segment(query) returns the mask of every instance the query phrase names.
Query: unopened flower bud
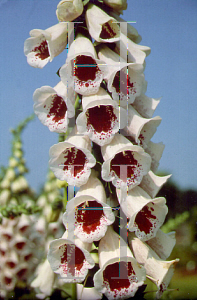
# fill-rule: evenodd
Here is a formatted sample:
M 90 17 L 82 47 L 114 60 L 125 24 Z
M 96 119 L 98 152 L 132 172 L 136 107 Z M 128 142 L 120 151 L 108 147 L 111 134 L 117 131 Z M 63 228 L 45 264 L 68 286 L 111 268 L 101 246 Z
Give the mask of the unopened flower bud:
M 13 153 L 16 158 L 22 158 L 23 154 L 23 151 L 17 149 L 13 151 L 15 152 Z
M 60 1 L 57 7 L 56 14 L 59 21 L 64 21 L 69 22 L 67 21 L 72 21 L 81 15 L 83 11 L 83 5 L 82 0 L 63 0 L 61 1 Z
M 9 162 L 9 166 L 13 168 L 17 167 L 18 163 L 18 162 L 14 157 L 10 157 Z
M 11 195 L 11 192 L 7 189 L 3 189 L 5 190 L 1 191 L 0 196 L 0 204 L 2 205 L 6 204 L 6 203 L 9 199 Z
M 104 0 L 104 3 L 115 10 L 118 11 L 126 10 L 127 8 L 127 0 Z
M 6 172 L 5 178 L 10 181 L 13 181 L 15 177 L 15 172 L 13 168 L 8 168 Z

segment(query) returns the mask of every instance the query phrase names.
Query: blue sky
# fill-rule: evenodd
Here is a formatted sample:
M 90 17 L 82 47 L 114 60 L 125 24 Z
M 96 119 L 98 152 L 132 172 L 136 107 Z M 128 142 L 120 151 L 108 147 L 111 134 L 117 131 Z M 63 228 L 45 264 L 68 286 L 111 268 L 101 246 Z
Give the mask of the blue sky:
M 197 71 L 197 17 L 197 0 L 128 0 L 128 8 L 122 17 L 128 21 L 137 21 L 133 25 L 142 37 L 141 44 L 151 47 L 151 53 L 146 60 L 145 78 L 148 82 L 147 96 L 155 98 L 163 97 L 154 114 L 162 117 L 162 122 L 152 140 L 156 142 L 162 141 L 166 146 L 158 170 L 173 174 L 172 179 L 182 188 L 197 188 L 197 120 L 196 116 L 197 110 L 197 91 L 196 87 Z M 59 1 L 53 0 L 0 0 L 0 34 L 1 38 L 0 51 L 0 64 L 1 68 L 0 79 L 0 101 L 1 105 L 0 116 L 0 165 L 6 165 L 10 154 L 11 135 L 8 131 L 33 112 L 33 103 L 32 96 L 35 89 L 44 85 L 55 86 L 59 80 L 56 71 L 65 63 L 66 55 L 65 51 L 42 69 L 34 69 L 27 64 L 23 51 L 24 40 L 29 37 L 29 31 L 34 28 L 45 29 L 57 23 L 55 11 Z M 58 142 L 58 137 L 56 133 L 52 133 L 36 119 L 28 125 L 23 135 L 25 155 L 30 172 L 28 178 L 33 188 L 38 189 L 45 180 L 48 167 L 49 153 L 49 147 Z

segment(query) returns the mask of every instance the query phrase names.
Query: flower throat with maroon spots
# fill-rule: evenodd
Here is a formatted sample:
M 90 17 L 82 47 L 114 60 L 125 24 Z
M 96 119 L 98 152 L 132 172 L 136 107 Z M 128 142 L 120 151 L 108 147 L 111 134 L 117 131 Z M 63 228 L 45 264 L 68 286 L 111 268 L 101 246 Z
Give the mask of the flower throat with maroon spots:
M 90 108 L 86 111 L 87 123 L 87 128 L 89 128 L 92 126 L 96 132 L 101 133 L 102 131 L 105 132 L 109 132 L 112 128 L 112 123 L 114 123 L 117 119 L 117 118 L 113 111 L 113 107 L 109 105 L 105 106 L 106 105 L 99 105 L 101 106 L 96 106 L 92 108 Z
M 103 208 L 101 204 L 100 204 L 96 201 L 88 201 L 90 202 L 85 202 L 77 206 L 76 215 L 76 221 L 83 224 L 83 231 L 85 231 L 87 233 L 91 233 L 91 232 L 96 230 L 96 229 L 100 224 L 100 220 L 104 214 L 103 213 Z
M 69 165 L 72 166 L 74 166 L 74 177 L 76 177 L 78 173 L 82 172 L 84 168 L 85 162 L 86 164 L 87 159 L 84 153 L 80 150 L 74 147 L 73 147 L 66 149 L 63 153 L 65 158 L 63 170 L 68 170 Z
M 130 284 L 131 277 L 132 275 L 132 281 L 133 283 L 135 274 L 134 270 L 133 270 L 131 262 L 127 262 L 129 263 L 122 261 L 108 265 L 106 268 L 103 273 L 104 283 L 108 285 L 109 285 L 110 290 L 115 291 L 115 290 L 119 290 L 119 291 L 124 288 L 129 288 Z M 123 275 L 126 274 L 127 274 L 127 278 L 121 278 L 120 270 L 123 270 Z M 113 278 L 116 277 L 118 278 Z
M 37 52 L 37 51 L 39 52 L 34 55 L 37 56 L 42 60 L 43 60 L 49 57 L 50 56 L 48 48 L 48 45 L 45 39 L 39 46 L 34 48 L 32 51 L 33 52 Z
M 114 171 L 119 178 L 120 178 L 120 165 L 128 165 L 127 170 L 127 178 L 132 178 L 130 177 L 135 176 L 135 171 L 138 166 L 138 162 L 134 157 L 132 153 L 133 152 L 128 150 L 116 154 L 114 158 L 111 161 L 110 171 Z
M 96 74 L 99 70 L 99 69 L 96 62 L 92 57 L 83 55 L 78 55 L 75 60 L 75 75 L 79 80 L 84 81 L 92 80 L 93 82 L 96 78 Z M 86 66 L 83 66 L 84 65 Z
M 62 255 L 61 258 L 61 262 L 63 269 L 63 270 L 66 275 L 68 271 L 72 274 L 75 269 L 79 271 L 80 271 L 83 265 L 83 263 L 85 259 L 85 257 L 83 253 L 78 247 L 74 245 L 65 244 L 63 245 L 58 248 L 64 250 Z M 75 256 L 73 258 L 72 255 L 73 251 L 75 254 Z M 69 271 L 68 269 L 69 266 Z
M 53 116 L 52 120 L 55 122 L 59 122 L 60 120 L 64 119 L 67 109 L 67 108 L 66 104 L 62 97 L 58 96 L 59 95 L 54 95 L 53 98 L 49 112 L 47 116 L 49 119 L 52 115 Z

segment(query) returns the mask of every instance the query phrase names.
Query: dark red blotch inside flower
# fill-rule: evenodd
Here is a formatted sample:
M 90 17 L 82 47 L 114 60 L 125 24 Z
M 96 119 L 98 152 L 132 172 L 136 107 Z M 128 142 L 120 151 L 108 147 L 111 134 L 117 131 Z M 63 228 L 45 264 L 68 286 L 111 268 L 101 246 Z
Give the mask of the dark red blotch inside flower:
M 113 110 L 113 106 L 109 105 L 105 106 L 106 105 L 99 105 L 101 106 L 97 106 L 90 108 L 86 111 L 87 122 L 87 126 L 88 128 L 91 124 L 97 133 L 103 132 L 109 132 L 112 128 L 112 122 L 114 122 L 117 118 Z
M 110 171 L 114 171 L 119 178 L 124 181 L 126 181 L 126 178 L 130 178 L 134 176 L 135 177 L 134 173 L 138 164 L 138 162 L 134 157 L 132 153 L 133 152 L 128 150 L 116 154 L 114 158 L 111 161 Z M 124 173 L 127 172 L 127 174 L 121 174 L 121 165 L 125 165 L 125 167 L 123 170 Z
M 74 274 L 75 269 L 79 271 L 80 271 L 83 266 L 83 265 L 85 258 L 85 257 L 82 251 L 76 246 L 72 244 L 65 244 L 61 246 L 60 245 L 59 249 L 64 249 L 63 253 L 61 257 L 61 264 L 66 266 L 68 269 L 69 273 Z M 66 272 L 66 267 L 65 270 Z
M 133 269 L 131 262 L 127 262 L 129 263 L 122 261 L 118 262 L 108 265 L 103 272 L 104 283 L 107 283 L 112 291 L 116 290 L 120 290 L 119 291 L 124 288 L 129 288 L 130 284 L 131 284 L 129 278 L 130 276 L 134 276 L 135 275 L 135 271 Z
M 54 95 L 51 104 L 49 112 L 47 116 L 48 118 L 52 116 L 53 116 L 53 119 L 51 119 L 55 122 L 58 122 L 64 118 L 67 110 L 67 107 L 65 102 L 62 97 L 58 96 L 59 95 Z
M 76 221 L 83 224 L 83 231 L 87 232 L 85 233 L 90 233 L 96 230 L 96 229 L 100 224 L 100 220 L 104 214 L 102 205 L 96 201 L 87 201 L 77 206 L 76 215 Z
M 73 174 L 75 178 L 76 177 L 78 173 L 82 172 L 84 168 L 84 166 L 87 160 L 86 155 L 80 150 L 74 147 L 70 147 L 72 148 L 65 149 L 67 150 L 63 152 L 65 160 L 64 163 L 63 171 L 68 170 L 69 166 L 72 166 L 71 170 L 71 174 Z
M 137 215 L 136 214 L 135 222 L 141 232 L 142 231 L 146 233 L 144 234 L 146 234 L 150 233 L 151 229 L 152 229 L 153 225 L 151 221 L 151 219 L 154 220 L 156 219 L 156 216 L 154 215 L 152 215 L 151 211 L 154 211 L 154 209 L 153 207 L 149 207 L 146 205 L 143 209 L 139 211 Z M 152 204 L 154 204 L 153 201 Z
M 121 93 L 125 95 L 129 94 L 130 93 L 136 93 L 135 89 L 134 88 L 134 83 L 130 81 L 128 74 L 127 74 L 122 70 L 121 70 L 117 72 L 114 78 L 112 85 L 115 89 L 117 93 Z
M 101 33 L 100 34 L 100 38 L 103 39 L 107 39 L 114 38 L 116 36 L 116 32 L 114 32 L 112 28 L 108 22 L 104 23 L 106 24 L 103 24 Z
M 99 69 L 96 62 L 92 57 L 83 55 L 78 55 L 75 60 L 75 76 L 81 81 L 86 81 L 90 80 L 92 81 L 96 79 L 96 74 L 99 70 Z
M 43 60 L 49 57 L 50 56 L 47 42 L 45 39 L 41 44 L 33 49 L 32 52 L 38 52 L 34 55 L 37 56 L 42 60 Z

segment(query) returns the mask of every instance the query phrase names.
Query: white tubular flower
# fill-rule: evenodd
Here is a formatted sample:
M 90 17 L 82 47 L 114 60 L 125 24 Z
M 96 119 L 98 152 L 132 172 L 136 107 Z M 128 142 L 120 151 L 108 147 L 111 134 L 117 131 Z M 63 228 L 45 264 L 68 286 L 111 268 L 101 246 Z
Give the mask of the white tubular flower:
M 142 39 L 143 38 L 139 35 L 137 30 L 125 20 L 119 16 L 116 12 L 112 11 L 110 11 L 110 15 L 114 18 L 115 18 L 117 22 L 121 24 L 121 22 L 124 23 L 126 23 L 127 27 L 127 32 L 126 36 L 131 40 L 136 43 L 139 43 Z M 122 32 L 120 32 L 124 34 L 126 33 Z M 147 48 L 151 49 L 148 47 L 147 47 Z M 121 25 L 120 26 L 121 28 Z
M 19 232 L 19 233 L 24 234 L 26 234 L 32 223 L 32 221 L 30 217 L 28 215 L 22 214 L 20 217 L 19 222 L 18 220 L 17 228 Z
M 131 40 L 125 34 L 121 33 L 120 36 L 120 40 L 116 42 L 116 46 L 114 50 L 115 51 L 122 56 L 122 53 L 127 53 L 127 62 L 130 63 L 138 63 L 143 65 L 146 57 L 147 56 L 150 54 L 151 50 L 149 47 L 145 46 L 139 45 L 135 43 Z
M 31 287 L 38 289 L 38 290 L 46 296 L 51 295 L 53 288 L 54 281 L 55 279 L 55 275 L 51 268 L 51 267 L 47 259 L 43 262 L 43 263 L 39 265 L 37 272 L 38 273 L 36 277 L 31 283 Z
M 143 264 L 146 270 L 147 274 L 150 278 L 157 286 L 158 290 L 156 294 L 156 298 L 159 299 L 167 288 L 173 275 L 175 266 L 179 260 L 180 259 L 176 259 L 171 261 L 165 261 L 161 260 L 157 254 L 145 243 L 136 238 L 132 239 L 130 243 L 134 252 L 134 254 L 137 260 L 140 264 Z
M 125 106 L 134 102 L 135 98 L 143 92 L 145 87 L 145 83 L 143 71 L 143 67 L 141 64 L 129 63 L 125 61 L 120 61 L 120 56 L 116 53 L 106 46 L 103 46 L 98 53 L 98 57 L 108 65 L 108 75 L 104 78 L 107 82 L 108 89 L 112 94 L 112 98 L 117 101 L 120 102 L 120 106 Z
M 79 114 L 76 120 L 77 128 L 79 132 L 89 136 L 91 140 L 101 146 L 110 143 L 114 136 L 114 134 L 118 132 L 120 128 L 123 128 L 126 124 L 127 113 L 125 109 L 119 107 L 117 102 L 113 101 L 109 95 L 104 89 L 100 88 L 97 94 L 93 95 L 87 96 L 82 97 L 83 112 Z
M 104 293 L 109 300 L 114 299 L 127 299 L 134 296 L 138 288 L 138 287 L 142 285 L 146 277 L 145 269 L 137 263 L 130 250 L 126 242 L 116 233 L 115 233 L 111 227 L 109 227 L 105 236 L 101 240 L 99 244 L 99 262 L 100 270 L 96 272 L 93 279 L 95 288 L 100 292 Z M 125 247 L 124 255 L 121 254 L 121 250 Z M 120 242 L 124 246 L 120 248 Z
M 86 22 L 88 30 L 92 38 L 96 40 L 98 42 L 108 42 L 112 43 L 120 39 L 120 28 L 116 20 L 112 17 L 107 14 L 101 9 L 97 6 L 92 4 L 89 4 L 86 13 L 85 18 L 86 16 Z
M 51 169 L 55 175 L 58 179 L 67 181 L 69 185 L 80 186 L 87 182 L 91 172 L 91 168 L 96 164 L 96 160 L 91 153 L 91 143 L 88 137 L 85 137 L 78 134 L 77 135 L 76 131 L 68 137 L 66 141 L 53 145 L 50 149 L 49 154 L 50 158 L 49 165 Z
M 17 279 L 15 275 L 14 277 L 12 272 L 13 271 L 11 271 L 7 269 L 3 271 L 3 273 L 1 277 L 0 276 L 1 281 L 1 285 L 2 284 L 4 289 L 7 291 L 12 291 L 14 288 L 17 281 Z
M 99 240 L 104 236 L 109 225 L 113 223 L 115 219 L 114 215 L 110 206 L 106 204 L 106 197 L 104 188 L 100 181 L 95 177 L 91 175 L 87 183 L 80 188 L 75 197 L 68 202 L 67 205 L 65 214 L 63 216 L 63 222 L 65 226 L 69 232 L 69 224 L 74 221 L 75 222 L 74 229 L 74 233 L 78 238 L 84 242 L 91 243 Z M 70 229 L 73 230 L 73 228 Z
M 162 142 L 158 143 L 155 143 L 151 141 L 149 141 L 148 145 L 147 143 L 146 151 L 151 157 L 152 160 L 151 165 L 151 170 L 154 172 L 156 172 L 158 168 L 160 159 L 161 159 L 165 146 Z
M 149 171 L 143 178 L 140 184 L 140 187 L 152 198 L 154 198 L 157 194 L 161 188 L 167 181 L 171 176 L 172 175 L 163 176 L 159 176 L 155 175 L 152 171 Z
M 156 108 L 159 103 L 161 98 L 157 99 L 152 98 L 145 96 L 147 95 L 142 94 L 141 95 L 137 97 L 132 105 L 141 116 L 145 118 L 151 118 L 153 115 Z
M 157 232 L 155 237 L 145 242 L 157 253 L 157 254 L 162 260 L 166 260 L 170 255 L 176 243 L 175 234 L 175 232 L 164 233 L 160 228 Z
M 25 190 L 29 188 L 29 187 L 28 183 L 25 177 L 21 175 L 19 176 L 13 181 L 11 185 L 11 189 L 13 193 L 20 193 L 20 192 Z
M 82 0 L 63 0 L 58 3 L 56 13 L 57 17 L 60 22 L 64 21 L 68 22 L 72 21 L 82 14 L 83 10 L 83 5 Z
M 129 219 L 128 228 L 130 232 L 135 232 L 136 236 L 142 241 L 146 241 L 156 236 L 157 232 L 165 220 L 166 214 L 167 216 L 168 209 L 166 205 L 166 199 L 162 197 L 152 199 L 144 190 L 137 186 L 128 192 L 126 199 L 121 199 L 121 191 L 117 189 L 117 195 L 122 209 L 124 213 Z
M 77 299 L 82 300 L 98 300 L 102 299 L 103 296 L 102 293 L 98 292 L 95 287 L 86 288 L 83 284 L 78 284 L 76 285 L 77 293 Z
M 33 95 L 34 105 L 34 111 L 43 125 L 48 126 L 50 131 L 55 132 L 61 133 L 67 131 L 68 122 L 68 118 L 72 118 L 75 113 L 74 106 L 69 99 L 75 99 L 73 89 L 69 94 L 66 86 L 61 81 L 53 88 L 49 86 L 43 86 L 35 91 Z
M 60 274 L 61 278 L 64 282 L 69 283 L 73 282 L 78 283 L 82 282 L 85 278 L 88 272 L 88 269 L 92 269 L 95 265 L 94 261 L 89 252 L 91 249 L 91 243 L 85 243 L 79 240 L 80 239 L 75 239 L 75 242 L 71 241 L 63 237 L 67 235 L 66 233 L 62 238 L 54 240 L 50 243 L 48 255 L 47 257 L 52 269 L 55 273 Z
M 48 62 L 53 60 L 53 58 L 57 56 L 64 50 L 67 45 L 67 38 L 70 34 L 72 26 L 68 23 L 64 22 L 65 23 L 59 23 L 45 30 L 35 29 L 30 31 L 30 38 L 26 39 L 24 46 L 24 53 L 27 57 L 27 61 L 30 66 L 37 68 L 43 68 Z
M 123 11 L 121 10 L 126 10 L 127 8 L 127 0 L 104 0 L 104 3 L 115 10 L 119 12 Z
M 139 185 L 144 175 L 146 175 L 150 169 L 151 159 L 149 154 L 145 153 L 142 147 L 134 145 L 126 138 L 120 134 L 116 134 L 114 138 L 110 144 L 101 147 L 101 151 L 104 159 L 104 162 L 102 166 L 102 173 L 101 173 L 103 180 L 108 181 L 112 181 L 113 185 L 118 188 L 126 188 L 131 189 L 137 185 Z
M 66 62 L 60 70 L 60 77 L 64 84 L 70 88 L 75 89 L 76 92 L 83 95 L 88 95 L 97 93 L 104 76 L 108 71 L 108 69 L 104 62 L 100 61 L 97 56 L 95 49 L 91 41 L 87 38 L 80 34 L 78 34 L 76 38 L 70 46 L 67 57 Z
M 144 118 L 130 105 L 129 104 L 127 112 L 128 116 L 127 123 L 128 121 L 127 127 L 123 128 L 126 133 L 126 135 L 128 135 L 132 137 L 138 145 L 142 146 L 143 148 L 147 148 L 147 145 L 152 137 L 155 133 L 157 129 L 157 128 L 160 124 L 162 119 L 158 116 L 155 117 L 150 119 Z
M 16 267 L 17 268 L 19 263 L 19 259 L 17 255 L 16 251 L 12 250 L 10 251 L 8 252 L 10 253 L 6 253 L 6 255 L 4 259 L 5 259 L 4 261 L 4 265 L 5 269 L 9 269 L 12 272 L 13 276 L 16 271 Z

